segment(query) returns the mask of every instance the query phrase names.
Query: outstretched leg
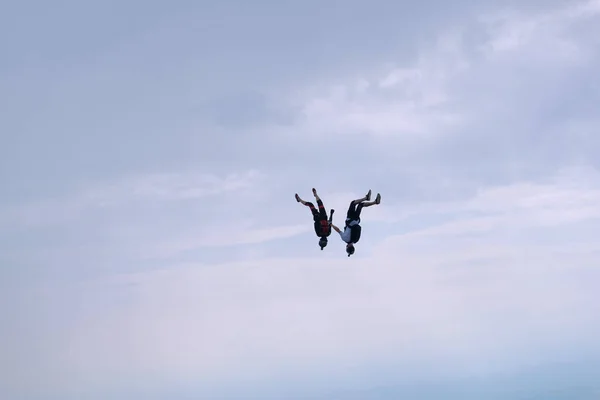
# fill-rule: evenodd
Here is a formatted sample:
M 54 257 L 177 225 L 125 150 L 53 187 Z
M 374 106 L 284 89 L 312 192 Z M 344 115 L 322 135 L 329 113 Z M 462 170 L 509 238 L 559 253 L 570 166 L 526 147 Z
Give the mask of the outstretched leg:
M 300 198 L 298 194 L 295 194 L 296 201 L 304 205 L 305 206 L 309 207 L 314 218 L 318 218 L 319 214 L 319 212 L 315 207 L 313 203 L 311 202 L 306 201 Z
M 306 201 L 305 201 L 299 197 L 299 196 L 296 192 L 295 197 L 296 201 L 304 205 L 306 205 Z
M 322 201 L 318 195 L 316 189 L 314 188 L 313 187 L 312 191 L 317 203 L 319 215 L 322 220 L 327 220 L 327 213 L 326 213 L 324 205 Z
M 381 196 L 378 192 L 376 199 L 373 201 L 368 201 L 364 200 L 370 198 L 371 190 L 369 192 L 365 198 L 352 201 L 349 209 L 347 215 L 347 220 L 360 220 L 361 210 L 365 207 L 369 207 L 376 204 L 380 204 Z
M 381 195 L 378 193 L 375 200 L 370 202 L 366 201 L 361 203 L 362 207 L 368 207 L 373 205 L 380 204 L 381 200 Z
M 314 188 L 312 188 L 312 192 L 316 200 L 316 201 L 320 201 L 321 200 L 317 193 L 316 189 Z
M 350 203 L 347 214 L 347 218 L 350 219 L 357 219 L 360 213 L 360 210 L 362 207 L 363 202 L 370 200 L 371 194 L 371 190 L 369 190 L 369 191 L 363 198 L 354 200 Z

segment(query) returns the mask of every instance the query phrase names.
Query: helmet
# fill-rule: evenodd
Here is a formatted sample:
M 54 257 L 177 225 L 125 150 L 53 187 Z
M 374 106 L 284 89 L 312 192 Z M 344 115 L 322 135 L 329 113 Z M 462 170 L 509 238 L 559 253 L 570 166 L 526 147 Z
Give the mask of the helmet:
M 346 246 L 346 250 L 349 258 L 352 254 L 354 254 L 355 250 L 354 245 L 351 243 L 350 243 Z
M 325 237 L 321 237 L 319 241 L 319 245 L 321 249 L 322 251 L 323 249 L 323 248 L 327 246 L 328 242 L 328 239 Z

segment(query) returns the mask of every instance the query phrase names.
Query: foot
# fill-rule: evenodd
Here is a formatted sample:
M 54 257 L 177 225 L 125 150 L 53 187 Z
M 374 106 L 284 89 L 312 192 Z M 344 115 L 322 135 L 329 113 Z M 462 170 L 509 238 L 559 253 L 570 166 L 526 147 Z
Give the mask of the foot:
M 295 194 L 295 198 L 297 202 L 301 202 L 301 200 L 298 194 Z
M 365 197 L 365 200 L 368 201 L 371 199 L 371 190 L 369 190 Z
M 381 200 L 381 195 L 378 193 L 375 200 L 375 204 L 380 204 Z
M 333 215 L 335 210 L 333 209 L 331 209 L 330 214 L 332 217 Z
M 312 188 L 312 192 L 315 197 L 317 197 L 317 192 L 315 188 Z

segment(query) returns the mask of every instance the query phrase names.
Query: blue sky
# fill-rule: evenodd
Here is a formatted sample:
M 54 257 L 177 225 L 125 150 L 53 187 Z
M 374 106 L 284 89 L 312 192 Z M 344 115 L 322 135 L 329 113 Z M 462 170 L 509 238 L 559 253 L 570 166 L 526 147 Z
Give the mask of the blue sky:
M 0 396 L 4 399 L 398 399 L 597 399 L 600 394 L 600 296 L 596 288 L 600 277 L 600 117 L 600 1 L 456 1 L 346 1 L 82 2 L 66 1 L 26 1 L 3 4 L 0 11 L 0 181 Z M 319 251 L 309 212 L 294 200 L 294 192 L 309 200 L 314 186 L 341 225 L 348 202 L 370 189 L 383 195 L 382 205 L 363 210 L 363 234 L 354 257 L 345 257 L 344 244 L 334 236 L 325 251 Z

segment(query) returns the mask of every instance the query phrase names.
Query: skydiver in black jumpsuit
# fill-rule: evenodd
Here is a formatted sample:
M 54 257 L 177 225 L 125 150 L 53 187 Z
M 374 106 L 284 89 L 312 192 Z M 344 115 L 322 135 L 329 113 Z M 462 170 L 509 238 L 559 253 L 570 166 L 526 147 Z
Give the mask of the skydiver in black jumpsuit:
M 334 209 L 331 209 L 329 219 L 328 217 L 323 203 L 319 197 L 315 188 L 313 188 L 312 191 L 318 206 L 318 211 L 312 202 L 308 202 L 301 199 L 298 194 L 295 194 L 296 201 L 310 208 L 314 221 L 314 228 L 316 235 L 320 238 L 318 243 L 321 249 L 327 246 L 329 237 L 331 233 L 331 226 Z

